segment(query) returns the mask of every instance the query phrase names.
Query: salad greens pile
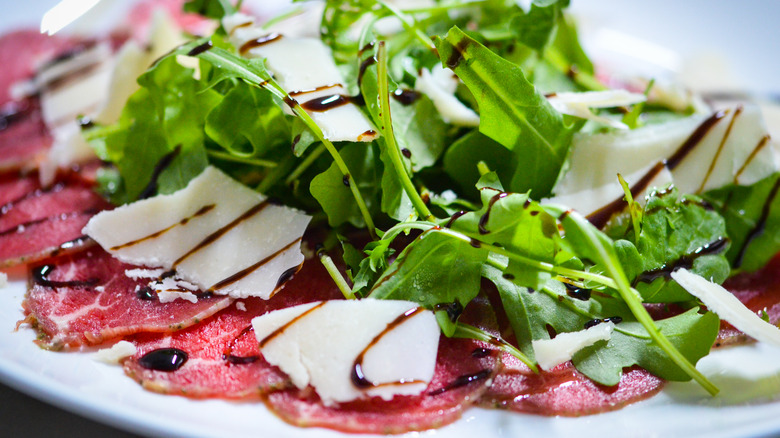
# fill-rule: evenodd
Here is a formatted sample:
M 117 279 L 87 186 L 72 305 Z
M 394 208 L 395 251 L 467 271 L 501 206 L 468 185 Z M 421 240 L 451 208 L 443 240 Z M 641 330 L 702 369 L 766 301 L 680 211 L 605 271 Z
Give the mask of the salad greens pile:
M 490 284 L 497 291 L 514 333 L 514 345 L 503 341 L 504 348 L 537 370 L 531 342 L 605 320 L 618 322 L 612 338 L 581 350 L 572 358 L 576 368 L 600 384 L 617 385 L 623 369 L 636 364 L 669 381 L 695 379 L 713 394 L 718 391 L 693 365 L 709 351 L 719 331 L 719 318 L 669 278 L 679 266 L 720 283 L 739 269 L 756 270 L 780 249 L 780 208 L 775 208 L 779 174 L 750 186 L 729 186 L 697 196 L 682 194 L 672 187 L 654 189 L 643 206 L 633 198 L 625 183 L 627 208 L 601 230 L 569 208 L 538 202 L 551 195 L 556 181 L 565 169 L 573 137 L 608 128 L 557 112 L 545 97 L 554 92 L 604 90 L 579 42 L 575 25 L 564 12 L 568 0 L 534 0 L 526 11 L 513 0 L 441 1 L 430 6 L 404 10 L 385 0 L 326 0 L 319 31 L 347 81 L 343 86 L 365 103 L 361 108 L 379 130 L 374 142 L 330 142 L 306 112 L 276 82 L 261 59 L 245 59 L 228 43 L 224 28 L 209 37 L 194 40 L 160 59 L 138 80 L 141 88 L 130 98 L 117 125 L 89 127 L 84 133 L 101 157 L 114 165 L 100 174 L 101 188 L 117 204 L 182 188 L 210 163 L 252 188 L 314 215 L 313 227 L 329 227 L 326 249 L 341 245 L 348 282 L 323 251 L 323 258 L 347 298 L 410 299 L 435 312 L 444 334 L 495 340 L 487 331 L 458 321 L 462 310 Z M 456 97 L 481 115 L 478 127 L 455 126 L 445 121 L 427 95 L 413 91 L 419 72 L 440 65 L 451 69 L 461 81 Z M 624 117 L 632 127 L 691 115 L 650 103 L 637 106 Z M 184 8 L 216 19 L 238 10 L 226 0 L 192 0 Z M 379 22 L 389 18 L 401 23 L 400 30 L 383 35 Z M 660 303 L 664 316 L 655 321 L 642 303 Z M 198 75 L 180 62 L 183 56 L 199 59 Z M 361 233 L 371 236 L 367 245 L 352 244 Z

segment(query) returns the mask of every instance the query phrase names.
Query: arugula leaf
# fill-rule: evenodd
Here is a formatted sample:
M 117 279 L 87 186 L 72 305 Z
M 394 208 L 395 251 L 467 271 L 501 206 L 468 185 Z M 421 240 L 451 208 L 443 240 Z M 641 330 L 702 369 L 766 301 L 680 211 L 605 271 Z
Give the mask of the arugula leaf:
M 574 130 L 566 126 L 562 117 L 535 88 L 526 78 L 519 67 L 495 54 L 454 26 L 446 36 L 435 40 L 442 63 L 453 70 L 461 78 L 478 101 L 480 112 L 480 132 L 496 141 L 522 158 L 522 166 L 518 166 L 508 184 L 508 190 L 515 192 L 524 192 L 531 190 L 536 199 L 549 195 L 566 157 Z
M 98 149 L 102 159 L 114 162 L 122 178 L 122 191 L 116 192 L 112 200 L 117 203 L 126 203 L 136 200 L 152 181 L 156 166 L 166 156 L 174 158 L 157 177 L 157 193 L 170 193 L 182 188 L 205 168 L 207 163 L 204 141 L 204 125 L 206 116 L 222 99 L 216 91 L 203 89 L 202 85 L 193 78 L 193 70 L 184 67 L 177 63 L 175 57 L 168 57 L 160 61 L 138 79 L 141 88 L 131 96 L 120 117 L 117 129 L 110 131 L 104 140 L 104 149 Z
M 241 157 L 259 157 L 264 155 L 270 150 L 281 145 L 289 144 L 291 136 L 291 125 L 290 121 L 272 95 L 266 90 L 241 84 L 234 87 L 227 93 L 219 104 L 207 115 L 205 129 L 209 137 L 232 154 Z
M 623 320 L 617 327 L 621 330 L 615 330 L 608 342 L 600 342 L 584 349 L 574 355 L 573 362 L 576 368 L 590 378 L 599 383 L 610 386 L 619 384 L 622 368 L 637 365 L 666 380 L 683 381 L 690 380 L 691 376 L 671 360 L 668 355 L 651 340 L 649 335 L 639 322 Z M 700 313 L 698 308 L 692 308 L 685 313 L 656 322 L 660 331 L 690 363 L 696 364 L 700 358 L 707 355 L 718 334 L 720 322 L 717 316 L 712 312 Z
M 728 241 L 725 223 L 722 217 L 699 198 L 692 195 L 681 196 L 677 188 L 670 188 L 662 191 L 655 191 L 649 196 L 641 222 L 641 230 L 636 247 L 642 259 L 641 274 L 638 275 L 636 287 L 646 302 L 673 302 L 691 300 L 691 296 L 669 277 L 670 272 L 678 268 L 683 267 L 718 283 L 722 282 L 729 276 L 730 268 L 724 254 L 728 248 Z
M 480 277 L 481 267 L 487 256 L 487 252 L 462 241 L 437 232 L 433 230 L 424 233 L 404 249 L 377 281 L 369 295 L 369 298 L 405 300 L 416 302 L 429 309 L 436 309 L 437 305 L 448 306 L 457 302 L 463 309 L 478 293 L 480 288 Z M 454 323 L 441 326 L 446 335 L 451 337 L 455 329 Z
M 568 0 L 547 1 L 545 5 L 540 2 L 533 2 L 528 13 L 522 13 L 515 16 L 510 22 L 510 28 L 516 36 L 517 40 L 529 47 L 542 52 L 553 34 L 560 16 L 562 7 L 568 6 Z
M 724 218 L 728 235 L 733 243 L 726 256 L 733 267 L 749 272 L 758 270 L 780 251 L 780 199 L 777 195 L 780 188 L 780 173 L 776 173 L 750 186 L 738 186 L 732 185 L 703 194 L 703 198 L 713 206 Z
M 220 19 L 225 16 L 236 12 L 236 8 L 231 4 L 229 0 L 188 0 L 183 6 L 184 11 L 189 12 L 196 13 L 209 18 Z
M 330 226 L 335 227 L 348 222 L 357 227 L 364 227 L 363 215 L 355 203 L 349 184 L 358 184 L 358 189 L 366 201 L 367 206 L 371 211 L 377 203 L 373 200 L 379 195 L 378 172 L 382 169 L 379 164 L 378 149 L 374 144 L 349 143 L 338 152 L 344 161 L 352 172 L 350 181 L 345 182 L 345 177 L 335 162 L 324 172 L 313 179 L 310 186 L 311 193 L 320 204 L 327 215 Z
M 494 171 L 502 181 L 510 181 L 515 170 L 518 166 L 518 155 L 505 148 L 495 141 L 475 129 L 458 138 L 446 151 L 443 158 L 443 166 L 445 171 L 469 198 L 476 198 L 478 193 L 475 188 L 481 176 L 476 164 L 481 161 L 485 163 L 487 167 Z

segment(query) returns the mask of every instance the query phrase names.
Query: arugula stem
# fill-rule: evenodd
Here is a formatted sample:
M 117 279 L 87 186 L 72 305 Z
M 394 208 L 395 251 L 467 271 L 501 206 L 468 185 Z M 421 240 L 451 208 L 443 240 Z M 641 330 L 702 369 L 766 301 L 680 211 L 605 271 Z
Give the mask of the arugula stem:
M 252 158 L 248 158 L 242 157 L 219 151 L 207 150 L 207 155 L 214 158 L 222 160 L 252 165 L 260 167 L 266 167 L 271 168 L 276 167 L 279 163 L 269 160 L 258 159 Z
M 509 343 L 477 327 L 464 323 L 458 322 L 456 326 L 455 332 L 452 337 L 479 340 L 490 344 L 496 346 L 501 350 L 510 354 L 518 359 L 530 368 L 533 372 L 538 374 L 539 370 L 536 364 L 525 355 L 518 349 Z
M 478 4 L 486 3 L 486 0 L 471 0 L 457 3 L 442 4 L 434 6 L 418 8 L 410 8 L 402 9 L 401 11 L 406 14 L 423 14 L 427 13 L 431 14 L 435 13 L 446 12 L 455 9 L 465 8 L 480 5 Z
M 565 59 L 561 53 L 552 47 L 548 47 L 543 54 L 543 59 L 553 65 L 556 69 L 570 77 L 577 85 L 589 91 L 603 91 L 609 89 L 592 75 L 582 71 L 574 69 Z
M 409 31 L 412 31 L 419 41 L 425 46 L 435 52 L 436 50 L 435 45 L 429 36 L 424 33 L 417 25 L 416 21 L 412 18 L 408 17 L 404 12 L 382 0 L 375 0 L 377 4 L 382 6 L 394 15 L 399 18 L 404 28 Z
M 298 179 L 316 160 L 321 154 L 327 150 L 324 144 L 321 143 L 312 151 L 308 154 L 305 158 L 288 176 L 285 180 L 285 184 L 289 185 Z
M 251 85 L 265 89 L 281 100 L 288 103 L 294 114 L 299 117 L 312 132 L 322 143 L 333 158 L 336 165 L 343 175 L 350 181 L 349 188 L 365 222 L 368 231 L 373 240 L 377 238 L 375 225 L 357 185 L 353 180 L 348 167 L 332 142 L 324 137 L 324 133 L 305 110 L 266 72 L 243 64 L 236 60 L 237 55 L 220 48 L 215 47 L 194 56 L 206 61 L 219 68 L 231 68 L 241 72 L 241 78 Z M 182 46 L 176 51 L 187 55 L 194 47 L 204 43 L 208 39 L 200 39 Z
M 343 295 L 347 299 L 355 299 L 355 296 L 351 288 L 343 277 L 330 256 L 322 249 L 317 250 L 317 256 Z
M 378 85 L 382 122 L 381 130 L 387 145 L 387 151 L 396 173 L 405 192 L 406 192 L 420 217 L 429 221 L 435 219 L 420 196 L 410 178 L 403 163 L 400 151 L 395 139 L 393 131 L 389 99 L 389 89 L 387 55 L 386 47 L 384 41 L 380 41 L 377 50 L 377 65 Z

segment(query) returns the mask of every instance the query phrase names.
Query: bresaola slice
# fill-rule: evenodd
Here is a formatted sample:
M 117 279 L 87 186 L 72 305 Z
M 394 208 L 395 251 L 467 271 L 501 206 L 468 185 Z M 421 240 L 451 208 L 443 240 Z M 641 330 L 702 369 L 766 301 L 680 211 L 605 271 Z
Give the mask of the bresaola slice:
M 0 107 L 0 172 L 4 172 L 22 168 L 35 168 L 37 159 L 51 146 L 52 139 L 44 123 L 38 101 L 34 98 L 29 98 L 24 100 L 8 102 Z
M 93 215 L 102 210 L 110 208 L 110 204 L 94 193 L 91 182 L 84 181 L 79 175 L 71 174 L 64 178 L 53 186 L 45 189 L 41 188 L 33 181 L 38 176 L 34 174 L 29 176 L 16 179 L 12 178 L 0 180 L 0 188 L 4 189 L 4 194 L 0 196 L 5 202 L 0 205 L 0 267 L 33 262 L 53 255 L 63 250 L 63 243 L 67 247 L 76 245 L 84 239 L 82 229 Z
M 262 359 L 255 336 L 251 329 L 251 320 L 255 317 L 274 310 L 315 301 L 342 298 L 341 294 L 321 264 L 315 260 L 309 260 L 286 284 L 282 278 L 283 291 L 270 299 L 250 298 L 240 301 L 197 326 L 171 334 L 145 334 L 130 338 L 138 350 L 136 355 L 124 362 L 125 372 L 149 390 L 169 394 L 175 394 L 198 398 L 256 399 L 268 391 L 288 387 L 290 383 L 286 375 Z M 143 359 L 148 353 L 171 348 L 175 348 L 185 353 L 188 359 L 175 371 L 164 371 L 145 368 Z
M 437 364 L 432 381 L 425 392 L 416 396 L 397 396 L 388 402 L 377 397 L 330 406 L 324 405 L 313 391 L 292 389 L 274 392 L 266 397 L 267 406 L 285 421 L 297 426 L 312 427 L 323 427 L 351 433 L 395 434 L 441 427 L 458 419 L 462 414 L 488 387 L 497 368 L 496 356 L 487 344 L 476 341 L 442 337 L 439 346 Z
M 119 262 L 99 248 L 92 248 L 70 256 L 64 256 L 31 267 L 32 284 L 23 305 L 27 322 L 34 326 L 40 333 L 39 343 L 46 348 L 56 349 L 84 345 L 96 345 L 115 338 L 139 332 L 168 332 L 182 329 L 202 321 L 230 304 L 232 299 L 225 297 L 202 296 L 196 303 L 178 300 L 163 305 L 153 296 L 147 297 L 142 294 L 144 282 L 126 277 L 125 271 L 136 267 Z
M 503 369 L 494 379 L 490 389 L 480 398 L 479 405 L 490 408 L 501 408 L 519 412 L 542 415 L 582 416 L 616 410 L 626 405 L 646 399 L 660 391 L 664 384 L 663 380 L 638 367 L 630 368 L 624 371 L 619 384 L 612 387 L 600 385 L 590 380 L 575 369 L 570 361 L 557 366 L 550 370 L 535 374 L 526 366 L 508 354 L 502 354 Z

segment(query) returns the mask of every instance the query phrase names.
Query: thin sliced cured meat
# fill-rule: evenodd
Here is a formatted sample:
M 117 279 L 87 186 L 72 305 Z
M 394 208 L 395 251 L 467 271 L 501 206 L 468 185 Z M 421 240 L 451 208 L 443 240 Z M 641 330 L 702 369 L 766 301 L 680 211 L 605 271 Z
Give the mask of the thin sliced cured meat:
M 260 354 L 257 341 L 251 329 L 252 318 L 274 310 L 314 301 L 344 298 L 318 260 L 308 260 L 294 277 L 285 283 L 284 288 L 269 300 L 254 298 L 239 301 L 198 326 L 167 335 L 139 335 L 131 338 L 137 347 L 138 353 L 124 362 L 125 372 L 149 390 L 164 393 L 181 395 L 194 398 L 257 399 L 263 394 L 271 390 L 285 388 L 291 384 L 286 375 L 265 361 Z M 176 371 L 162 371 L 145 368 L 141 363 L 141 358 L 148 353 L 166 348 L 175 348 L 186 353 L 189 359 Z
M 140 332 L 169 332 L 186 328 L 207 318 L 230 305 L 232 298 L 203 295 L 196 303 L 179 299 L 163 304 L 154 297 L 147 299 L 140 292 L 148 281 L 131 279 L 124 272 L 137 267 L 119 262 L 97 246 L 76 254 L 59 257 L 31 267 L 32 284 L 23 303 L 27 322 L 34 326 L 40 333 L 39 342 L 43 347 L 54 349 L 100 344 L 112 339 Z
M 624 370 L 620 383 L 612 387 L 604 386 L 596 383 L 586 377 L 574 368 L 570 361 L 559 365 L 551 370 L 536 374 L 515 358 L 507 354 L 502 354 L 504 368 L 495 378 L 489 390 L 485 393 L 480 401 L 480 405 L 491 408 L 501 408 L 519 412 L 543 415 L 579 416 L 595 414 L 619 409 L 626 405 L 646 399 L 660 391 L 664 385 L 664 381 L 641 368 L 635 367 Z
M 487 343 L 466 339 L 447 338 L 443 336 L 440 340 L 435 371 L 432 381 L 424 392 L 416 396 L 397 396 L 388 401 L 376 397 L 328 406 L 324 405 L 310 387 L 303 390 L 293 388 L 269 393 L 265 400 L 268 407 L 286 422 L 302 427 L 324 427 L 350 433 L 366 433 L 395 434 L 437 428 L 453 422 L 487 390 L 494 375 L 499 371 L 500 365 L 496 348 Z M 484 296 L 480 295 L 469 304 L 458 321 L 476 325 L 486 331 L 495 332 L 497 328 L 496 318 Z
M 12 94 L 11 90 L 14 84 L 30 78 L 39 66 L 63 53 L 73 46 L 73 42 L 66 38 L 48 36 L 34 29 L 28 29 L 9 33 L 0 37 L 0 63 L 3 67 L 0 71 L 0 106 L 12 100 Z
M 773 258 L 764 268 L 753 273 L 742 273 L 727 280 L 723 286 L 737 297 L 748 308 L 760 315 L 765 312 L 772 324 L 778 324 L 780 320 L 780 255 Z M 722 321 L 720 332 L 716 341 L 715 347 L 750 342 L 752 339 L 735 328 L 726 321 Z
M 90 185 L 74 174 L 49 188 L 42 189 L 26 181 L 21 181 L 19 185 L 37 187 L 32 190 L 0 205 L 0 267 L 33 262 L 49 256 L 54 252 L 58 252 L 64 243 L 76 241 L 82 237 L 82 229 L 93 215 L 102 210 L 110 208 L 110 204 L 97 195 Z M 34 177 L 29 175 L 25 180 Z
M 39 180 L 36 173 L 30 173 L 25 175 L 18 172 L 7 172 L 0 174 L 0 206 L 1 206 L 18 199 L 35 190 L 40 188 Z
M 48 150 L 52 143 L 52 139 L 44 122 L 37 98 L 29 98 L 24 100 L 8 102 L 0 106 L 0 172 L 5 172 L 17 169 L 31 169 L 36 167 L 36 163 L 44 152 Z
M 267 406 L 286 422 L 302 427 L 324 427 L 350 433 L 396 434 L 441 427 L 458 419 L 464 410 L 486 390 L 496 370 L 497 364 L 495 353 L 490 350 L 488 344 L 466 339 L 441 338 L 434 377 L 425 392 L 416 396 L 397 396 L 388 402 L 378 397 L 329 406 L 324 405 L 312 390 L 289 389 L 270 393 L 266 399 Z

